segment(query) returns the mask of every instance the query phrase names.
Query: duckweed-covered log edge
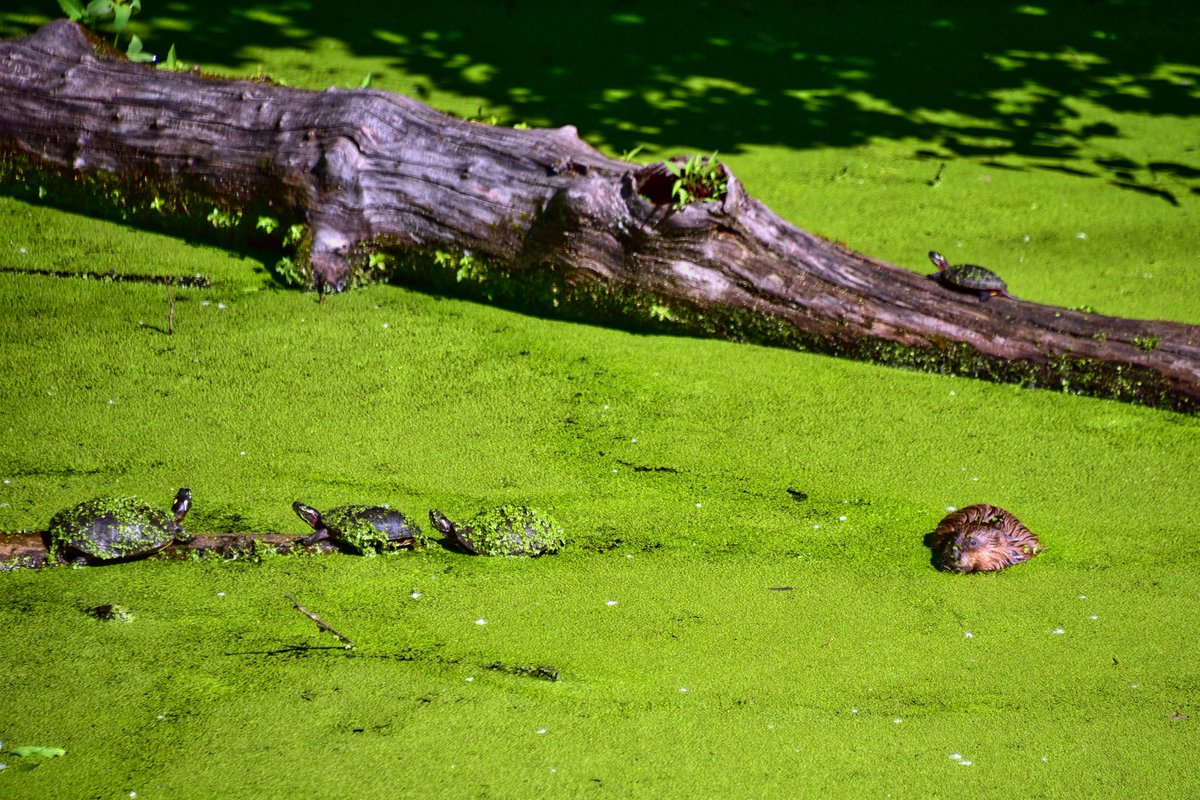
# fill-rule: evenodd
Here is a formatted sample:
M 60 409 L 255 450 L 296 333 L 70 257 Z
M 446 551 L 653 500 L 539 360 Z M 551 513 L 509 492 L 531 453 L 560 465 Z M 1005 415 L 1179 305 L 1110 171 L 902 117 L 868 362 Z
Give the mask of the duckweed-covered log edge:
M 25 38 L 1 43 L 0 183 L 11 192 L 92 209 L 140 224 L 175 230 L 222 229 L 235 239 L 267 239 L 301 225 L 305 235 L 295 238 L 295 268 L 321 292 L 387 276 L 570 318 L 695 333 L 817 351 L 903 366 L 1093 395 L 1192 412 L 1200 408 L 1200 326 L 1131 320 L 1006 299 L 983 302 L 918 274 L 846 249 L 791 225 L 745 193 L 735 175 L 725 170 L 727 191 L 721 200 L 672 209 L 662 163 L 641 167 L 606 157 L 579 139 L 574 128 L 516 130 L 457 120 L 407 97 L 374 90 L 307 91 L 263 83 L 157 71 L 126 61 L 71 22 L 60 19 Z

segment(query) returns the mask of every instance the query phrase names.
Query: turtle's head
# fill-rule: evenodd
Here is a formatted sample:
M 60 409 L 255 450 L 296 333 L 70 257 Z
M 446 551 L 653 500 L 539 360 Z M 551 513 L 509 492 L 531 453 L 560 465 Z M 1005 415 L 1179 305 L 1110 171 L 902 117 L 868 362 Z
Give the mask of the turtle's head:
M 429 514 L 430 522 L 443 536 L 454 537 L 457 531 L 456 526 L 437 509 L 432 509 Z
M 446 537 L 450 545 L 463 552 L 473 555 L 478 554 L 477 550 L 459 528 L 439 511 L 435 509 L 430 511 L 430 519 L 432 524 L 440 533 Z M 471 532 L 468 527 L 467 534 Z
M 178 491 L 171 509 L 174 516 L 173 522 L 176 527 L 180 527 L 183 521 L 190 509 L 192 504 L 192 496 L 189 488 L 182 488 Z
M 928 256 L 932 263 L 937 267 L 939 271 L 944 271 L 948 268 L 949 264 L 945 257 L 936 251 L 930 251 Z
M 307 524 L 314 529 L 318 530 L 322 528 L 321 513 L 315 509 L 302 503 L 301 501 L 295 501 L 292 506 L 296 514 Z

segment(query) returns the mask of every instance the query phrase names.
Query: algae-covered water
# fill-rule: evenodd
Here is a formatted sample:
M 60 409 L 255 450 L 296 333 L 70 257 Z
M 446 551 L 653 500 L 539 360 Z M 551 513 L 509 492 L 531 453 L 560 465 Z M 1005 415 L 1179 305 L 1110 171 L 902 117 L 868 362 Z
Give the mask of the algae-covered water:
M 389 557 L 293 556 L 0 573 L 0 797 L 315 797 L 1188 796 L 1199 792 L 1200 616 L 1200 420 L 1124 404 L 717 341 L 642 334 L 534 317 L 404 286 L 376 285 L 318 303 L 274 278 L 270 255 L 221 249 L 0 196 L 0 268 L 211 276 L 210 289 L 175 288 L 175 334 L 168 335 L 164 286 L 1 272 L 0 530 L 42 529 L 55 511 L 95 495 L 137 495 L 166 509 L 179 486 L 193 490 L 188 530 L 307 533 L 290 504 L 390 503 L 424 524 L 430 507 L 459 518 L 508 501 L 548 508 L 572 539 L 564 553 L 532 560 L 473 558 L 436 548 Z M 1198 20 L 1152 3 L 1048 3 L 949 13 L 939 4 L 712 4 L 689 14 L 670 4 L 469 4 L 463 10 L 294 3 L 147 4 L 134 26 L 148 47 L 234 75 L 265 71 L 298 86 L 359 85 L 405 92 L 464 116 L 496 116 L 501 124 L 576 125 L 585 138 L 615 154 L 643 145 L 639 159 L 714 148 L 754 193 L 795 224 L 922 272 L 931 247 L 997 269 L 1021 298 L 1115 314 L 1200 323 L 1200 161 L 1195 153 L 1198 69 L 1188 34 Z M 1001 574 L 957 576 L 934 571 L 921 539 L 950 508 L 980 501 L 1007 507 L 1042 538 L 1045 554 Z M 57 11 L 39 2 L 0 13 L 0 34 L 19 36 Z M 285 592 L 354 642 L 350 650 L 294 609 Z M 98 620 L 85 610 L 109 602 L 129 609 L 130 622 Z M 24 744 L 65 748 L 61 758 L 14 755 Z

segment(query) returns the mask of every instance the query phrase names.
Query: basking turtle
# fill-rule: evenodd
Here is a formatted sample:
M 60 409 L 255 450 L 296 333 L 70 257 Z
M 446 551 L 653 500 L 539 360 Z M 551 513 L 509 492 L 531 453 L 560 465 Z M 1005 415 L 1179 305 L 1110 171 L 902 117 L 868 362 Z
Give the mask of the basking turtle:
M 934 561 L 941 570 L 964 573 L 997 570 L 1023 562 L 1041 552 L 1043 548 L 1037 537 L 1012 514 L 1004 509 L 986 504 L 976 504 L 949 513 L 926 538 L 926 543 L 933 551 Z
M 323 513 L 296 500 L 292 506 L 298 516 L 316 531 L 301 542 L 307 546 L 329 538 L 346 550 L 367 555 L 426 545 L 426 539 L 418 526 L 409 522 L 405 516 L 398 511 L 381 506 L 351 505 L 336 507 Z
M 436 509 L 430 511 L 430 521 L 448 540 L 451 546 L 468 554 L 512 556 L 535 556 L 555 552 L 565 546 L 563 530 L 549 517 L 536 509 L 512 504 L 479 513 L 463 526 L 456 525 Z
M 929 251 L 929 257 L 933 264 L 938 268 L 938 272 L 928 276 L 937 279 L 947 286 L 954 288 L 977 293 L 982 301 L 986 301 L 992 296 L 999 295 L 1012 299 L 1017 299 L 1008 292 L 1005 281 L 987 268 L 972 264 L 950 265 L 946 258 L 936 251 Z
M 133 497 L 95 498 L 59 512 L 49 522 L 49 552 L 53 559 L 69 559 L 81 563 L 98 564 L 136 559 L 150 555 L 166 547 L 175 540 L 183 537 L 182 523 L 191 506 L 191 491 L 181 487 L 168 514 Z

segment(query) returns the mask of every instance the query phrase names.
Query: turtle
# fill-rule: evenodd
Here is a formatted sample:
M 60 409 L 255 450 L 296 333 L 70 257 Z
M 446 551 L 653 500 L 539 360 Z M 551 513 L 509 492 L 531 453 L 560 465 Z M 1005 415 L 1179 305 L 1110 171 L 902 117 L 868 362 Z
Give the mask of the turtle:
M 48 550 L 55 560 L 72 560 L 78 563 L 99 564 L 131 560 L 148 556 L 163 549 L 176 540 L 185 538 L 182 523 L 191 506 L 192 500 L 190 489 L 180 488 L 168 514 L 133 497 L 95 498 L 59 512 L 50 520 Z
M 551 518 L 539 510 L 520 505 L 507 504 L 486 511 L 482 511 L 462 526 L 457 525 L 436 509 L 430 511 L 430 521 L 447 539 L 451 547 L 471 555 L 536 556 L 555 552 L 565 546 L 564 531 Z
M 1017 299 L 1007 291 L 1007 286 L 1004 280 L 987 268 L 973 264 L 950 265 L 946 258 L 936 251 L 930 251 L 928 255 L 932 263 L 938 268 L 938 272 L 932 274 L 928 277 L 937 279 L 949 287 L 977 293 L 982 301 L 986 301 L 992 296 L 1000 295 L 1012 299 Z
M 297 515 L 314 529 L 314 533 L 302 540 L 306 546 L 329 538 L 344 549 L 359 554 L 368 555 L 425 545 L 427 541 L 420 528 L 411 522 L 400 512 L 384 506 L 354 505 L 341 506 L 322 512 L 296 500 L 292 506 Z
M 1012 514 L 1002 508 L 988 504 L 976 504 L 954 511 L 943 518 L 936 529 L 926 537 L 926 543 L 932 549 L 934 562 L 941 570 L 963 573 L 997 570 L 1024 562 L 1043 551 L 1043 547 L 1037 537 Z

